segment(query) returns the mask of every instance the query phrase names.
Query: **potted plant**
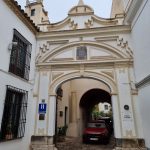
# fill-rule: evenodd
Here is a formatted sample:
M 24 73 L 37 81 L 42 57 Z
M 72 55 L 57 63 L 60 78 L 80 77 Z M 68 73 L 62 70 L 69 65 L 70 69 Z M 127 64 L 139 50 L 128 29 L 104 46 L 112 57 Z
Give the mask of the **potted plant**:
M 7 140 L 11 140 L 13 137 L 11 124 L 8 124 L 6 128 L 6 132 L 5 139 Z
M 57 138 L 58 142 L 63 142 L 65 139 L 66 133 L 68 126 L 64 126 L 62 127 L 58 127 L 58 140 Z

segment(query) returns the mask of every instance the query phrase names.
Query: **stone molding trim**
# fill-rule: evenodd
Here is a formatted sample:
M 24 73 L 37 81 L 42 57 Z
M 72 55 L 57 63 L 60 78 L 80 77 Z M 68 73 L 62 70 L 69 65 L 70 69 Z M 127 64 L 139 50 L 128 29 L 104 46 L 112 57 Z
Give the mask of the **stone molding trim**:
M 56 150 L 55 147 L 54 143 L 53 145 L 54 141 L 54 137 L 46 136 L 38 136 L 34 135 L 32 136 L 31 137 L 31 142 L 30 149 L 33 150 Z
M 111 93 L 118 93 L 115 81 L 112 78 L 105 74 L 96 72 L 88 71 L 79 72 L 81 71 L 74 71 L 76 72 L 72 72 L 65 74 L 64 74 L 60 76 L 54 80 L 53 81 L 49 87 L 49 95 L 56 94 L 56 90 L 58 86 L 66 81 L 73 80 L 71 79 L 84 78 L 89 78 L 97 80 L 106 84 L 109 88 Z
M 140 150 L 138 149 L 142 150 L 146 150 L 145 144 L 145 140 L 143 139 L 138 139 L 134 138 L 136 139 L 116 139 L 116 145 L 115 150 Z
M 98 34 L 98 36 L 101 35 L 101 36 L 107 34 L 111 35 L 114 34 L 116 35 L 117 34 L 130 33 L 131 31 L 131 26 L 129 25 L 114 25 L 116 26 L 111 26 L 99 27 L 91 28 L 90 30 L 88 29 L 69 30 L 53 31 L 43 32 L 39 32 L 37 35 L 37 40 L 50 39 L 62 38 L 66 37 L 64 38 L 68 38 L 72 37 L 71 38 L 75 37 L 76 38 L 88 36 L 90 35 L 91 36 L 95 36 L 95 38 Z
M 140 82 L 136 83 L 136 88 L 141 88 L 149 84 L 150 84 L 150 75 L 148 75 L 148 76 L 141 80 Z
M 59 53 L 64 51 L 68 48 L 79 46 L 81 45 L 92 46 L 100 48 L 103 48 L 109 52 L 113 53 L 116 57 L 123 59 L 130 59 L 131 57 L 132 50 L 129 49 L 129 48 L 123 51 L 121 50 L 114 47 L 105 43 L 101 43 L 88 41 L 81 41 L 77 42 L 74 42 L 68 43 L 62 46 L 56 48 L 49 52 L 48 51 L 47 47 L 49 46 L 46 45 L 42 47 L 45 47 L 45 49 L 41 51 L 41 49 L 36 59 L 36 63 L 39 62 L 50 62 L 49 60 L 54 56 Z M 129 52 L 130 50 L 130 54 Z M 46 53 L 47 52 L 49 53 Z

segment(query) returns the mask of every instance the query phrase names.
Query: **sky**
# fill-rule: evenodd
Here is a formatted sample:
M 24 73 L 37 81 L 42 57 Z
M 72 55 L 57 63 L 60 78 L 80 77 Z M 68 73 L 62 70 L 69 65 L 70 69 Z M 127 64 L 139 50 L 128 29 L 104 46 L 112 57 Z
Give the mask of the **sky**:
M 77 5 L 79 0 L 43 0 L 44 2 L 44 7 L 47 12 L 48 10 L 49 18 L 51 23 L 58 22 L 66 18 L 70 9 L 74 6 Z M 96 15 L 103 18 L 109 18 L 111 9 L 112 1 L 113 0 L 84 0 L 84 3 L 90 6 L 94 9 L 95 15 Z M 23 10 L 26 3 L 26 0 L 17 0 L 21 6 Z M 32 1 L 34 0 L 29 0 Z

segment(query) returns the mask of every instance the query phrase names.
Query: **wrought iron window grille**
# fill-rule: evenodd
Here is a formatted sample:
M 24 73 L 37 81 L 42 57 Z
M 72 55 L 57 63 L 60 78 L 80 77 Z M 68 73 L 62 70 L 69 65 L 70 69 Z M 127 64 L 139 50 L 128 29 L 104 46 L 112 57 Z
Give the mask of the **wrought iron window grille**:
M 26 40 L 18 31 L 14 29 L 13 43 L 14 42 L 15 42 L 18 44 L 12 47 L 12 49 L 10 59 L 9 72 L 13 73 L 18 76 L 27 80 L 29 80 L 30 65 L 31 55 L 31 47 L 32 47 L 31 43 Z
M 5 98 L 4 108 L 2 120 L 0 134 L 0 141 L 5 141 L 17 139 L 24 137 L 25 132 L 26 116 L 27 108 L 28 92 L 24 90 L 13 87 L 9 85 L 7 85 L 6 97 Z

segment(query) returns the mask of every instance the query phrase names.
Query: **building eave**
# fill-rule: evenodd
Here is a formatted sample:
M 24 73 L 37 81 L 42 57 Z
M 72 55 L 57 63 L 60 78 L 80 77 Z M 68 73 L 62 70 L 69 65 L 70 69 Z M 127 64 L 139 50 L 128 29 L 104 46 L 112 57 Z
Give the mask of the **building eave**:
M 36 35 L 37 33 L 37 32 L 41 31 L 39 29 L 28 16 L 24 11 L 25 10 L 21 9 L 21 6 L 14 0 L 3 0 L 7 5 L 16 15 L 17 17 L 18 15 L 18 17 L 30 30 L 30 31 Z
M 137 83 L 136 82 L 136 87 L 139 88 L 146 87 L 144 86 L 150 85 L 150 75 L 147 76 L 143 79 Z
M 125 22 L 132 23 L 133 20 L 136 15 L 136 14 L 138 11 L 140 7 L 143 2 L 143 0 L 135 0 L 137 1 L 132 0 L 130 3 L 129 7 L 128 8 L 125 13 L 126 13 L 125 20 Z

